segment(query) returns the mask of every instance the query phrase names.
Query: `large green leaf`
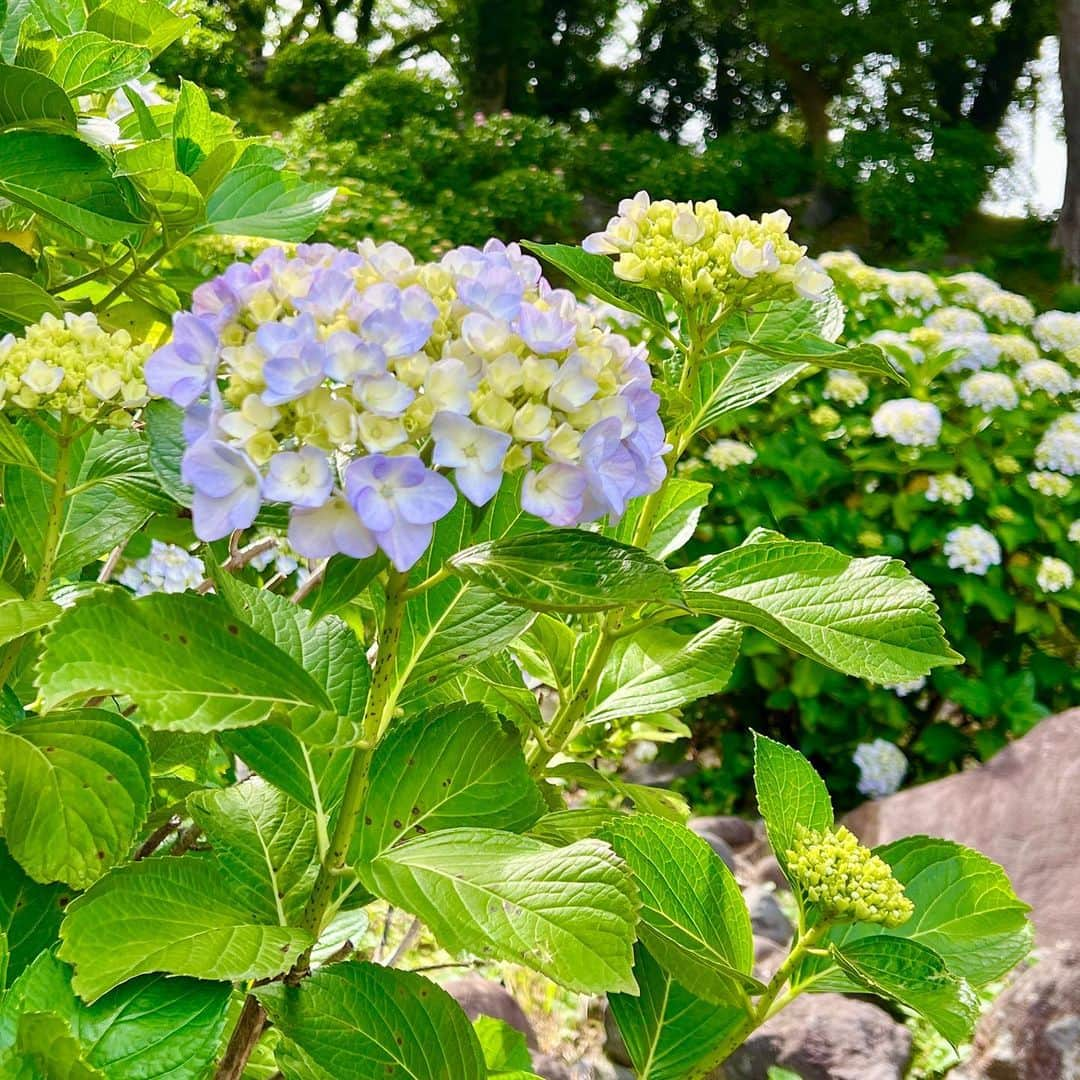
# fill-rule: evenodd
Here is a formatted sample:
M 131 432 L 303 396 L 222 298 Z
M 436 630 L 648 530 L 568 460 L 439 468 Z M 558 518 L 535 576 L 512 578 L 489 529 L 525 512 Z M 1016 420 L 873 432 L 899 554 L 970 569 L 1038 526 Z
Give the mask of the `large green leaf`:
M 76 126 L 76 116 L 70 100 L 63 87 L 47 76 L 30 68 L 0 64 L 0 129 L 46 126 L 74 130 Z
M 695 530 L 701 511 L 707 504 L 712 488 L 710 484 L 677 477 L 669 477 L 661 491 L 650 532 L 650 537 L 643 548 L 655 558 L 661 560 L 683 547 Z M 631 501 L 618 525 L 607 530 L 608 534 L 625 543 L 631 543 L 645 500 L 636 499 Z
M 255 992 L 283 1039 L 276 1056 L 285 1080 L 342 1080 L 346 1078 L 400 1077 L 404 1080 L 484 1080 L 487 1073 L 480 1044 L 461 1008 L 444 990 L 422 976 L 361 962 L 324 968 L 295 988 L 278 984 L 261 988 Z
M 711 1061 L 711 1055 L 723 1040 L 747 1016 L 743 1009 L 731 1006 L 719 1007 L 694 995 L 675 980 L 640 943 L 635 948 L 634 972 L 641 995 L 609 994 L 608 1002 L 639 1080 L 685 1080 Z
M 234 167 L 207 198 L 207 231 L 217 234 L 249 236 L 293 242 L 305 240 L 314 230 L 331 205 L 336 193 L 335 187 L 328 189 L 313 183 L 303 183 L 290 173 L 278 171 L 266 165 L 251 165 Z
M 581 247 L 558 244 L 542 244 L 523 240 L 521 246 L 538 255 L 572 280 L 589 291 L 599 299 L 638 316 L 655 327 L 667 331 L 667 319 L 662 302 L 654 291 L 624 282 L 615 276 L 612 260 L 607 257 L 586 252 Z
M 128 181 L 114 179 L 106 162 L 96 151 L 74 136 L 34 131 L 10 131 L 0 135 L 0 195 L 90 239 L 105 243 L 116 242 L 132 235 L 142 227 L 132 210 L 136 198 Z
M 60 527 L 59 548 L 53 573 L 58 577 L 66 576 L 105 555 L 117 544 L 125 541 L 146 520 L 152 508 L 143 498 L 145 478 L 133 471 L 139 464 L 129 453 L 132 439 L 139 440 L 130 432 L 94 432 L 77 441 L 71 448 L 70 483 L 83 489 L 66 500 Z M 15 536 L 31 568 L 37 571 L 42 563 L 46 524 L 53 488 L 36 470 L 9 465 L 4 470 L 5 508 Z M 57 444 L 37 426 L 20 431 L 40 467 L 52 476 L 56 472 Z
M 760 342 L 776 347 L 785 345 L 797 349 L 799 343 L 812 336 L 834 341 L 843 327 L 843 307 L 831 292 L 826 302 L 814 303 L 805 300 L 769 301 L 748 312 L 740 310 L 731 314 L 710 344 L 725 350 L 702 364 L 690 387 L 692 414 L 690 430 L 696 432 L 713 423 L 723 415 L 755 404 L 807 369 L 805 360 L 776 359 L 754 348 Z M 741 343 L 732 351 L 727 351 L 735 342 Z
M 225 981 L 269 978 L 288 970 L 312 940 L 304 930 L 259 923 L 242 899 L 230 893 L 215 858 L 188 854 L 179 859 L 166 856 L 139 861 L 113 870 L 69 905 L 61 930 L 62 943 L 58 955 L 76 968 L 72 984 L 78 996 L 91 1003 L 127 979 L 154 972 Z
M 542 532 L 521 534 L 477 544 L 450 557 L 447 564 L 456 573 L 487 588 L 508 601 L 539 611 L 591 612 L 650 601 L 684 607 L 677 579 L 666 567 L 641 550 L 595 533 L 572 529 L 555 529 Z
M 314 723 L 304 723 L 300 717 L 293 717 L 292 730 L 305 741 L 316 746 L 349 746 L 362 737 L 362 720 L 371 680 L 371 672 L 365 652 L 354 631 L 340 618 L 329 616 L 317 621 L 309 611 L 291 603 L 287 597 L 245 585 L 222 574 L 221 589 L 233 607 L 261 635 L 289 656 L 325 690 L 334 712 L 318 717 Z
M 688 571 L 683 583 L 686 600 L 694 611 L 732 619 L 755 627 L 796 651 L 843 672 L 880 683 L 895 683 L 926 675 L 935 666 L 959 663 L 963 659 L 947 646 L 934 598 L 925 584 L 910 574 L 900 562 L 885 557 L 853 558 L 822 544 L 788 540 L 775 533 L 758 530 L 740 547 L 704 559 Z
M 61 1018 L 80 1047 L 85 1061 L 113 1080 L 146 1080 L 150 1077 L 172 1080 L 201 1080 L 218 1051 L 230 996 L 228 984 L 146 975 L 129 981 L 90 1005 L 80 1002 L 71 989 L 71 969 L 49 952 L 43 952 L 21 976 L 0 1005 L 0 1049 L 14 1035 L 20 1015 L 48 1012 Z
M 16 599 L 0 602 L 0 644 L 5 644 L 35 630 L 47 625 L 56 619 L 61 610 L 59 606 L 49 601 L 27 601 Z
M 4 841 L 0 839 L 0 932 L 5 936 L 8 953 L 8 979 L 9 983 L 34 960 L 37 955 L 55 942 L 64 910 L 71 897 L 71 890 L 59 885 L 41 885 L 31 879 L 9 853 Z
M 426 706 L 472 702 L 485 705 L 517 724 L 524 731 L 535 730 L 543 726 L 543 721 L 536 694 L 525 686 L 520 669 L 508 652 L 504 651 L 479 662 L 468 670 L 438 682 L 412 704 Z
M 12 1046 L 0 1053 L 0 1069 L 4 1076 L 19 1080 L 60 1077 L 64 1080 L 108 1080 L 104 1073 L 86 1063 L 82 1048 L 74 1038 L 64 1021 L 53 1013 L 39 1012 L 22 1015 L 17 1018 Z
M 689 808 L 684 798 L 675 792 L 662 788 L 628 782 L 616 774 L 606 774 L 589 764 L 579 761 L 567 761 L 545 767 L 545 776 L 551 779 L 564 781 L 587 790 L 597 791 L 632 801 L 636 810 L 643 814 L 656 816 L 683 825 L 689 817 Z M 539 835 L 538 830 L 532 829 L 532 835 Z
M 79 31 L 64 37 L 37 36 L 23 43 L 19 49 L 18 62 L 46 74 L 73 97 L 91 93 L 104 93 L 144 74 L 149 68 L 150 56 L 147 49 L 124 42 L 114 41 L 93 31 Z
M 137 187 L 152 203 L 158 216 L 169 226 L 189 230 L 205 219 L 205 202 L 194 182 L 175 167 L 172 141 L 160 138 L 116 150 L 117 174 L 129 177 Z
M 637 894 L 626 866 L 605 843 L 589 839 L 556 849 L 532 838 L 489 829 L 447 829 L 413 839 L 380 855 L 360 871 L 374 892 L 426 922 L 446 949 L 523 964 L 574 990 L 587 993 L 617 990 L 633 992 L 636 988 L 631 971 Z
M 857 985 L 883 997 L 893 999 L 923 1015 L 955 1047 L 969 1040 L 979 1016 L 978 999 L 968 983 L 949 971 L 943 959 L 929 947 L 917 941 L 887 935 L 859 939 L 841 947 L 834 945 L 829 949 L 833 960 Z
M 798 826 L 817 831 L 830 830 L 834 821 L 832 802 L 824 782 L 806 758 L 797 751 L 768 738 L 754 733 L 754 781 L 759 811 L 765 823 L 770 844 L 781 866 L 786 866 L 786 852 L 793 847 Z
M 107 38 L 143 46 L 154 56 L 180 37 L 195 22 L 195 16 L 176 16 L 161 0 L 104 0 L 94 5 L 88 16 L 85 29 L 98 32 Z
M 497 828 L 513 832 L 524 831 L 544 813 L 544 803 L 526 765 L 517 729 L 482 706 L 472 703 L 431 710 L 392 727 L 373 755 L 368 793 L 354 845 L 355 857 L 366 863 L 402 838 L 463 826 Z
M 136 727 L 121 716 L 98 709 L 81 710 L 25 719 L 0 732 L 0 774 L 7 785 L 3 811 L 4 832 L 11 853 L 34 878 L 45 883 L 58 880 L 83 889 L 126 856 L 148 811 L 150 792 L 149 752 Z
M 685 827 L 644 813 L 616 818 L 601 833 L 631 868 L 641 899 L 639 938 L 652 955 L 688 989 L 717 1005 L 743 1005 L 748 991 L 760 992 L 762 986 L 752 977 L 753 945 L 749 913 L 732 873 L 703 839 Z
M 586 716 L 588 722 L 600 722 L 667 711 L 719 692 L 727 685 L 737 657 L 742 631 L 738 624 L 721 619 L 695 635 L 682 634 L 665 627 L 647 629 L 618 642 L 602 674 Z
M 813 335 L 807 335 L 793 343 L 783 342 L 776 344 L 761 339 L 755 343 L 747 342 L 735 342 L 735 347 L 750 347 L 768 356 L 788 362 L 801 362 L 828 369 L 839 369 L 881 376 L 906 386 L 906 380 L 887 358 L 879 346 L 866 343 L 846 347 Z
M 255 779 L 226 788 L 196 793 L 186 802 L 193 819 L 208 839 L 228 888 L 261 922 L 296 926 L 318 869 L 316 826 L 314 815 L 262 780 Z
M 218 139 L 211 116 L 211 109 L 205 93 L 195 83 L 182 79 L 173 119 L 172 136 L 176 166 L 183 173 L 190 176 L 209 155 Z
M 15 273 L 0 273 L 0 330 L 19 332 L 26 326 L 36 322 L 46 313 L 57 315 L 61 312 L 60 306 L 52 296 L 34 282 Z
M 37 680 L 46 709 L 71 699 L 105 693 L 124 693 L 139 705 L 143 721 L 163 730 L 207 731 L 250 726 L 272 718 L 285 724 L 294 718 L 307 725 L 333 709 L 325 690 L 289 656 L 227 611 L 220 601 L 191 594 L 153 594 L 137 600 L 121 589 L 100 589 L 64 613 L 46 637 Z

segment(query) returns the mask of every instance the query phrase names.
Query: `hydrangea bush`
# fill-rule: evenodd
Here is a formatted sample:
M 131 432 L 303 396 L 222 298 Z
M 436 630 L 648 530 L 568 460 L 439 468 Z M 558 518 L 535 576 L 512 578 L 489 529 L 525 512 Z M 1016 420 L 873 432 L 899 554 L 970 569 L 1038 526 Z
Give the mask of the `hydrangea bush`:
M 873 268 L 848 251 L 822 256 L 848 310 L 842 342 L 877 344 L 906 373 L 908 386 L 870 380 L 849 371 L 823 371 L 709 432 L 684 476 L 716 481 L 699 533 L 700 551 L 761 526 L 780 527 L 800 537 L 824 539 L 850 553 L 900 556 L 936 592 L 949 638 L 965 656 L 965 664 L 919 680 L 841 681 L 818 664 L 763 642 L 747 650 L 725 698 L 699 712 L 698 739 L 721 742 L 726 754 L 722 768 L 693 782 L 702 801 L 731 806 L 748 765 L 749 741 L 726 715 L 751 716 L 768 732 L 797 730 L 800 748 L 828 765 L 830 786 L 848 803 L 861 794 L 886 794 L 895 787 L 866 780 L 866 747 L 888 741 L 910 762 L 908 780 L 939 776 L 971 757 L 986 758 L 1049 712 L 1072 705 L 1080 688 L 1080 597 L 1074 587 L 1080 532 L 1080 433 L 1080 315 L 1053 311 L 1037 314 L 1029 301 L 972 272 L 943 277 Z

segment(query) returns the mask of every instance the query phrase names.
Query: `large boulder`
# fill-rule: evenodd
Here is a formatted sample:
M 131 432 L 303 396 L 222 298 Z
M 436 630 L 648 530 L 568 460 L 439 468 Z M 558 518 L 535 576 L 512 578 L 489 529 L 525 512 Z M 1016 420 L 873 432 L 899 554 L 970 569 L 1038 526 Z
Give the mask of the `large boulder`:
M 971 1056 L 966 1065 L 950 1074 L 950 1080 L 1078 1080 L 1080 1076 L 1080 946 L 1064 945 L 1045 953 L 1035 965 L 1019 975 L 995 1001 L 978 1026 Z
M 1080 833 L 1080 708 L 1044 719 L 1037 727 L 979 767 L 865 804 L 847 816 L 845 823 L 869 846 L 885 843 L 907 835 L 922 833 L 951 839 L 981 851 L 1005 867 L 1019 896 L 1032 906 L 1038 946 L 1048 947 L 1064 941 L 1080 944 L 1080 921 L 1077 917 L 1077 898 L 1080 894 L 1080 861 L 1076 857 L 1076 838 Z
M 772 1065 L 794 1071 L 803 1080 L 902 1080 L 911 1052 L 911 1033 L 880 1008 L 870 1003 L 833 994 L 808 994 L 800 997 L 755 1031 L 714 1075 L 713 1080 L 763 1080 Z

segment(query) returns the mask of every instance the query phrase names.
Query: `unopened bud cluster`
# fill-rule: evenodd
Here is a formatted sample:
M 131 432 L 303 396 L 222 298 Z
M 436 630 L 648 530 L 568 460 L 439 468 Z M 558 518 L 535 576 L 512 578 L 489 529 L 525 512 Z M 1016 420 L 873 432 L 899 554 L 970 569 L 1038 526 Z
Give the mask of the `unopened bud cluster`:
M 613 273 L 622 280 L 665 292 L 688 306 L 716 302 L 732 307 L 769 299 L 791 298 L 794 293 L 818 303 L 831 293 L 831 278 L 787 235 L 791 217 L 782 209 L 766 214 L 757 220 L 719 209 L 715 201 L 676 203 L 670 200 L 653 201 L 645 191 L 619 203 L 619 211 L 603 231 L 592 234 L 582 244 L 587 252 L 617 256 Z
M 116 427 L 130 426 L 132 414 L 147 401 L 147 390 L 143 378 L 143 366 L 153 347 L 134 343 L 126 330 L 110 332 L 100 326 L 94 314 L 67 314 L 62 319 L 47 313 L 21 337 L 8 334 L 0 342 L 0 404 L 9 409 L 66 414 L 87 422 L 103 420 Z
M 829 921 L 858 921 L 876 923 L 892 928 L 900 926 L 912 916 L 914 907 L 888 865 L 859 842 L 849 830 L 842 826 L 830 831 L 812 830 L 799 825 L 793 847 L 786 852 L 789 874 L 809 901 L 819 907 L 824 918 Z

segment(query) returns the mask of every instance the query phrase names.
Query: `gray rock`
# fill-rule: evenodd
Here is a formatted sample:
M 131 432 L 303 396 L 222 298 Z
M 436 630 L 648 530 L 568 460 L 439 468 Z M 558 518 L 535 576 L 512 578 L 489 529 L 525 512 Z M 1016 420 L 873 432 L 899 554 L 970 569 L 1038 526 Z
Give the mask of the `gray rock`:
M 1080 881 L 1080 863 L 1075 854 L 1076 835 L 1080 834 L 1080 708 L 1045 719 L 1022 738 L 1006 747 L 985 765 L 862 805 L 844 821 L 870 847 L 909 835 L 921 833 L 948 838 L 977 849 L 1004 866 L 1018 895 L 1032 906 L 1037 942 L 1044 949 L 1062 942 L 1080 943 L 1080 919 L 1076 918 Z
M 456 1000 L 472 1022 L 482 1014 L 505 1022 L 525 1035 L 527 1045 L 531 1051 L 537 1051 L 539 1046 L 534 1028 L 516 999 L 499 984 L 475 974 L 471 974 L 442 983 L 442 988 Z
M 607 1059 L 620 1066 L 629 1067 L 632 1063 L 623 1039 L 610 1008 L 605 1008 L 603 1019 L 604 1031 L 605 1036 L 603 1050 Z
M 1044 954 L 1034 966 L 1021 973 L 995 1001 L 980 1022 L 976 1032 L 971 1056 L 962 1068 L 950 1073 L 950 1080 L 1076 1080 L 1080 1077 L 1080 946 L 1065 945 Z
M 754 947 L 754 976 L 760 980 L 766 982 L 770 979 L 787 955 L 787 949 L 769 938 L 754 935 L 753 941 Z
M 771 884 L 778 889 L 789 890 L 790 886 L 777 860 L 772 854 L 769 854 L 754 864 L 751 880 L 755 883 L 764 884 Z
M 792 936 L 792 926 L 776 899 L 775 890 L 771 885 L 758 883 L 748 886 L 742 893 L 750 913 L 752 929 L 755 935 L 767 938 L 783 946 L 788 944 Z
M 779 1066 L 795 1072 L 804 1080 L 901 1080 L 910 1057 L 911 1034 L 876 1005 L 831 994 L 808 994 L 801 997 L 758 1029 L 742 1047 L 734 1053 L 714 1076 L 714 1080 L 763 1080 L 771 1066 Z
M 707 842 L 713 850 L 724 862 L 732 873 L 736 873 L 736 856 L 727 842 L 718 835 L 708 832 L 702 831 L 695 827 L 696 822 L 692 819 L 689 823 L 691 829 Z
M 571 1068 L 559 1059 L 550 1054 L 534 1052 L 532 1056 L 534 1073 L 546 1080 L 575 1080 L 575 1073 Z
M 748 847 L 758 839 L 754 825 L 751 821 L 735 816 L 706 816 L 693 818 L 689 822 L 690 829 L 707 838 L 715 836 L 724 841 L 732 850 L 737 851 Z

